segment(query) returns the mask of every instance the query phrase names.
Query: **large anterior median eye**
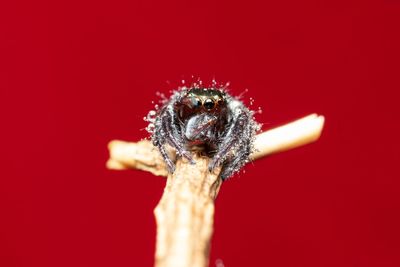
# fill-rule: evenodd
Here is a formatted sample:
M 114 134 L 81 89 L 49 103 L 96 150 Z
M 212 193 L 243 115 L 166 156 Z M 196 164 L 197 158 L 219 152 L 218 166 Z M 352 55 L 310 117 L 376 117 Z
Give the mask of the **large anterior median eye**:
M 202 104 L 201 100 L 197 97 L 192 97 L 191 100 L 191 104 L 192 108 L 197 108 L 201 107 Z
M 213 100 L 209 98 L 205 100 L 203 106 L 208 110 L 210 110 L 214 108 L 215 104 Z

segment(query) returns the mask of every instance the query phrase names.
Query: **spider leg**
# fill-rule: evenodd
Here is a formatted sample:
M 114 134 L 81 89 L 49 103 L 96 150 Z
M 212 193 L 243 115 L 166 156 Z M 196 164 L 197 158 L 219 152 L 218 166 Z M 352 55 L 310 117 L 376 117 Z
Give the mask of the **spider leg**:
M 251 143 L 250 139 L 247 139 L 244 145 L 240 146 L 236 152 L 236 154 L 232 161 L 229 161 L 229 160 L 224 163 L 223 168 L 221 173 L 221 177 L 223 181 L 227 179 L 233 175 L 233 174 L 241 169 L 241 167 L 247 163 L 249 156 L 251 152 Z
M 166 115 L 167 116 L 163 116 L 162 123 L 162 128 L 164 132 L 166 135 L 166 139 L 169 144 L 176 149 L 177 153 L 182 156 L 186 158 L 191 164 L 195 164 L 195 162 L 191 155 L 188 151 L 184 149 L 183 145 L 184 141 L 180 132 L 179 124 L 179 120 L 177 119 L 175 114 L 172 109 L 167 107 L 165 111 Z
M 175 171 L 175 165 L 172 160 L 169 156 L 165 148 L 166 136 L 166 132 L 164 128 L 163 127 L 162 121 L 163 121 L 165 116 L 166 116 L 165 112 L 165 108 L 160 111 L 160 116 L 156 118 L 154 125 L 156 125 L 155 126 L 152 137 L 152 141 L 154 146 L 157 147 L 167 166 L 169 172 L 172 173 Z
M 160 153 L 162 156 L 167 166 L 169 172 L 172 173 L 175 171 L 175 165 L 172 161 L 168 154 L 167 153 L 165 148 L 163 144 L 157 141 L 152 143 L 159 149 Z
M 212 160 L 209 165 L 209 171 L 211 171 L 217 166 L 221 164 L 226 158 L 230 151 L 236 147 L 239 147 L 238 152 L 242 146 L 241 143 L 245 142 L 246 140 L 250 142 L 251 134 L 251 125 L 249 125 L 249 121 L 251 118 L 249 113 L 243 110 L 239 110 L 236 118 L 232 122 L 229 128 L 226 133 L 223 137 L 224 141 L 219 146 L 218 152 L 214 156 Z

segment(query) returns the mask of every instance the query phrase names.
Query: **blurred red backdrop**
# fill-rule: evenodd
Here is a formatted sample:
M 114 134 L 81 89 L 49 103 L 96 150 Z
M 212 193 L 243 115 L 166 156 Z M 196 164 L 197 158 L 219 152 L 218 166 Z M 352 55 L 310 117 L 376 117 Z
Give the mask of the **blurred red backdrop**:
M 255 98 L 254 108 L 261 106 L 264 112 L 257 117 L 266 129 L 314 112 L 326 115 L 326 126 L 322 138 L 317 143 L 259 161 L 246 167 L 244 173 L 225 183 L 216 202 L 216 217 L 210 267 L 220 258 L 226 267 L 249 266 L 400 266 L 400 246 L 399 99 L 399 47 L 400 5 L 398 1 L 306 1 L 108 1 L 5 1 L 0 4 L 0 72 L 1 126 L 0 231 L 0 266 L 152 266 L 155 240 L 155 224 L 152 212 L 161 195 L 166 180 L 140 171 L 106 171 L 107 143 L 110 139 L 138 140 L 146 136 L 144 117 L 156 98 L 155 91 L 167 92 L 192 75 L 208 81 L 215 77 L 218 81 L 231 82 L 231 92 L 236 95 L 249 88 L 246 99 Z

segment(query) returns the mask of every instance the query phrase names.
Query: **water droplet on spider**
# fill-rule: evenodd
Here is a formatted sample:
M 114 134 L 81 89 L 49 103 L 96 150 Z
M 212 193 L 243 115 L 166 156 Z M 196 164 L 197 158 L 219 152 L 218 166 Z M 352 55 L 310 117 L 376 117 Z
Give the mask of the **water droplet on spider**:
M 156 115 L 156 111 L 152 110 L 148 113 L 147 117 L 145 117 L 145 121 L 152 122 L 156 121 L 155 120 Z
M 153 133 L 154 131 L 155 125 L 153 123 L 149 123 L 149 124 L 146 128 L 146 129 L 149 133 Z

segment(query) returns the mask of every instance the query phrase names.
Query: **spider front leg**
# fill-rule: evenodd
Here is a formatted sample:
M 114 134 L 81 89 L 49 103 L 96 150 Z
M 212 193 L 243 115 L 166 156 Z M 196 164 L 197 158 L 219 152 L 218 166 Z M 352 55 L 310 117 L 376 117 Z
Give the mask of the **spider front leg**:
M 156 134 L 153 138 L 153 145 L 157 147 L 159 149 L 160 153 L 164 160 L 167 166 L 169 172 L 172 173 L 175 171 L 175 165 L 169 156 L 164 146 L 162 141 L 162 137 L 159 136 L 159 134 Z
M 229 159 L 224 162 L 223 167 L 221 174 L 222 181 L 223 180 L 225 180 L 232 176 L 235 172 L 239 171 L 248 161 L 251 151 L 251 143 L 250 139 L 248 139 L 237 149 L 234 157 Z
M 196 164 L 189 152 L 185 150 L 183 146 L 184 142 L 182 136 L 180 127 L 179 122 L 176 116 L 172 104 L 164 108 L 160 113 L 159 118 L 156 123 L 155 133 L 162 136 L 161 140 L 156 145 L 159 149 L 161 154 L 166 162 L 171 173 L 174 171 L 175 167 L 171 160 L 166 153 L 164 145 L 166 143 L 170 144 L 176 151 L 178 155 L 185 157 L 192 164 Z
M 209 165 L 209 171 L 211 171 L 216 167 L 220 165 L 226 158 L 230 151 L 239 145 L 246 140 L 249 140 L 250 136 L 249 127 L 251 118 L 249 112 L 242 110 L 237 110 L 236 117 L 232 119 L 232 121 L 225 135 L 223 135 L 224 140 L 219 146 L 217 151 Z
M 167 107 L 166 112 L 167 116 L 164 116 L 163 122 L 162 122 L 164 130 L 167 134 L 167 142 L 177 151 L 178 155 L 185 157 L 191 164 L 195 164 L 195 162 L 190 153 L 190 152 L 185 149 L 183 145 L 185 142 L 183 139 L 180 124 L 175 112 L 174 111 L 172 107 Z

